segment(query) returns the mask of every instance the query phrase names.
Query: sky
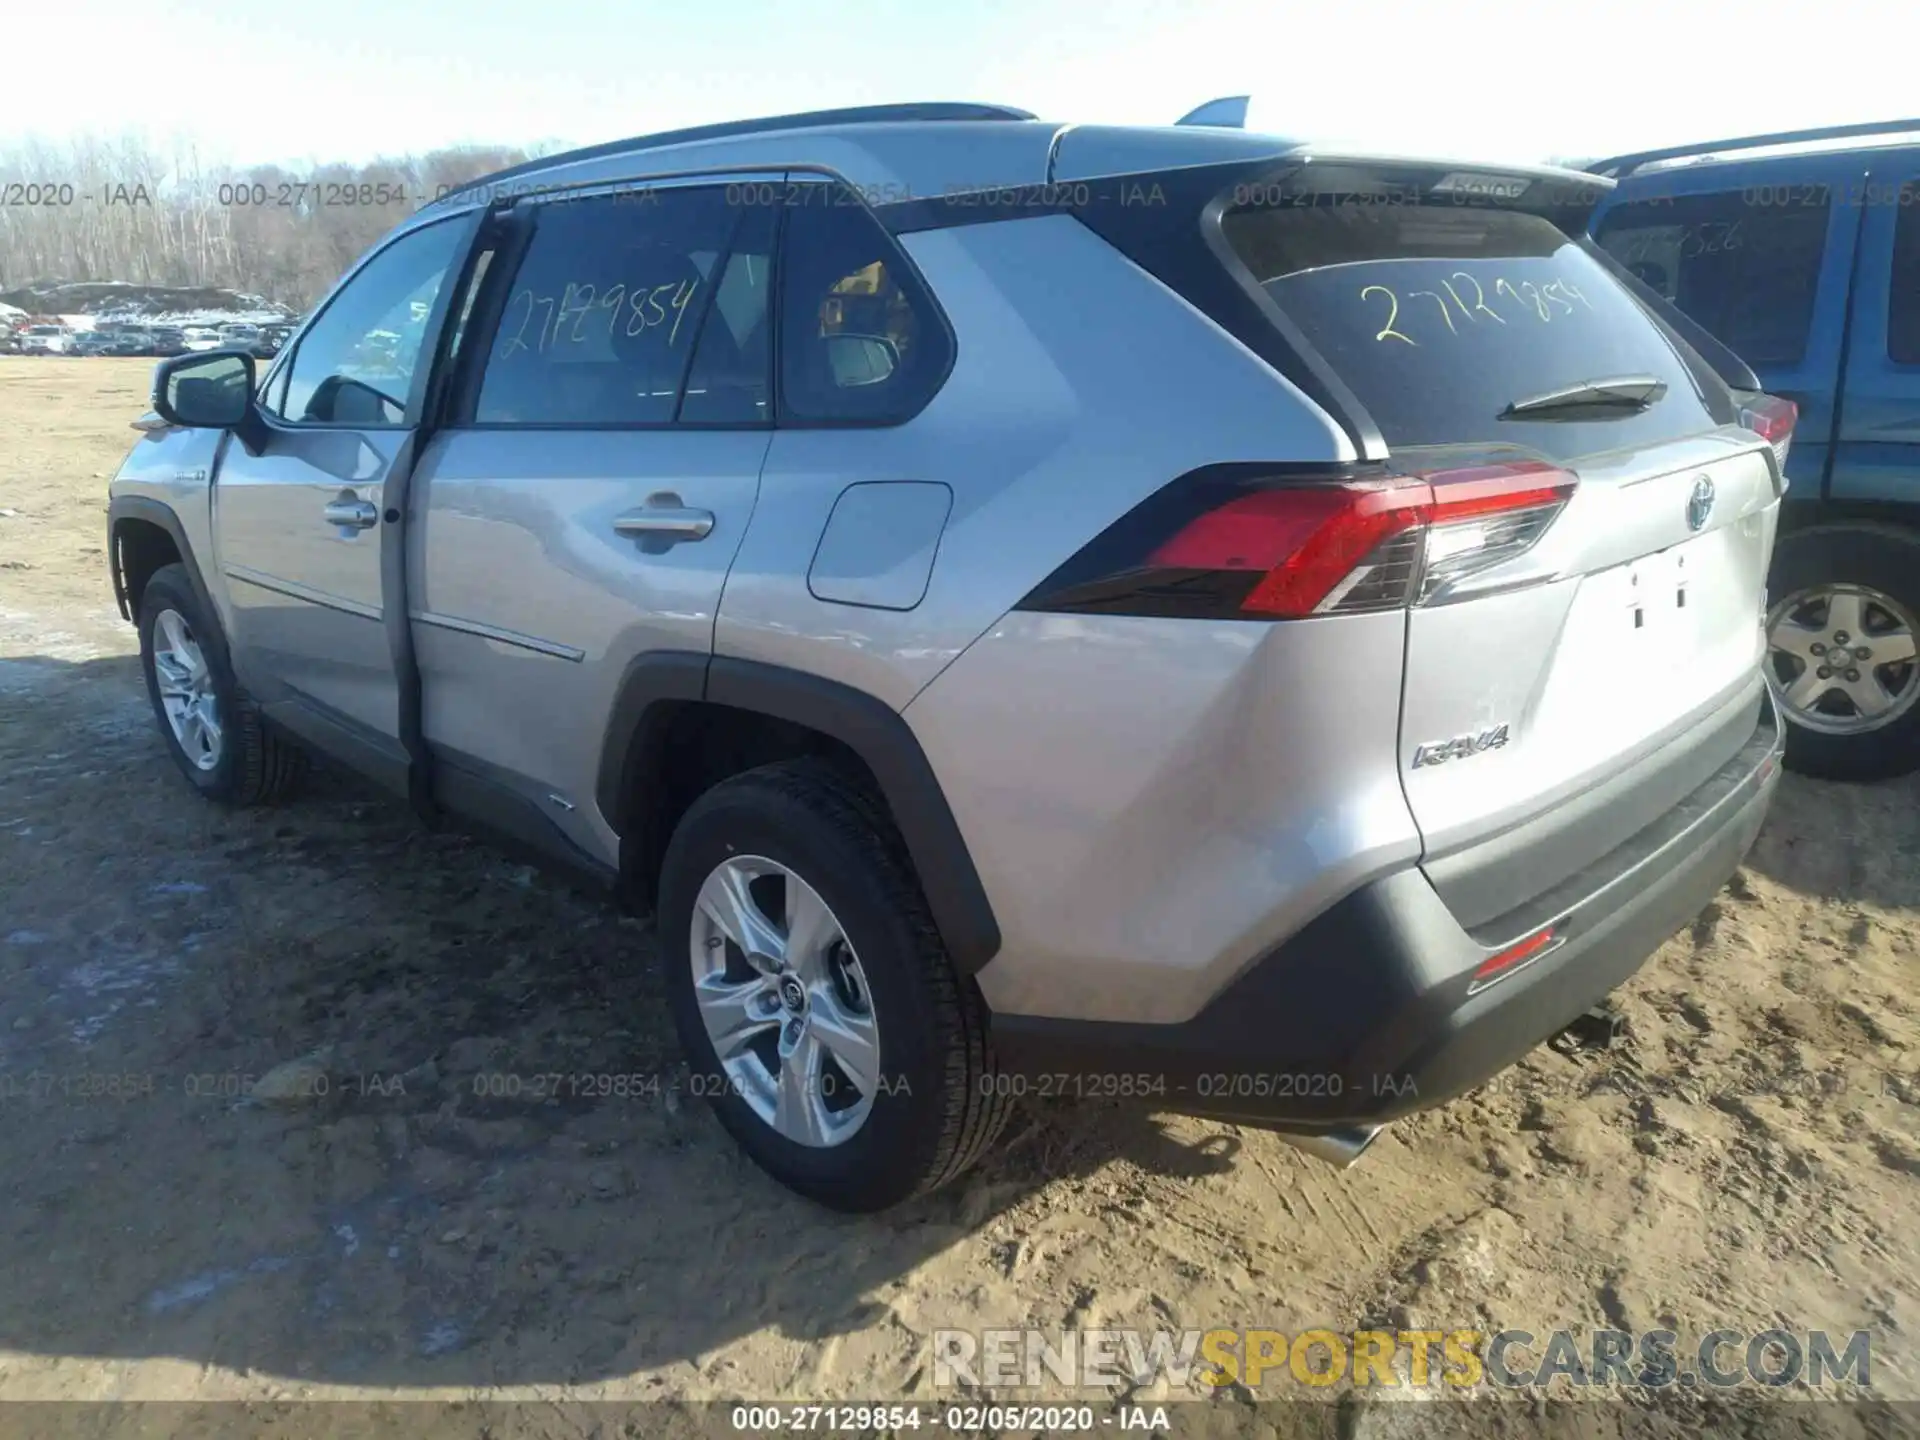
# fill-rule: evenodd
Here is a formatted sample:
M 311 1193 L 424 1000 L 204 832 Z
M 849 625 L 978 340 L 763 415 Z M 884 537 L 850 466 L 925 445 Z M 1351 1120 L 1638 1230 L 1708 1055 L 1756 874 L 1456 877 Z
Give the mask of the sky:
M 1167 124 L 1205 99 L 1252 93 L 1257 127 L 1293 136 L 1496 161 L 1588 156 L 1749 133 L 1899 116 L 1920 110 L 1910 62 L 1919 28 L 1910 7 L 1865 0 L 1823 0 L 1817 5 L 1618 0 L 1568 7 L 1549 0 L 1333 0 L 1308 6 L 1268 0 L 709 0 L 671 5 L 610 0 L 0 0 L 0 143 L 136 135 L 164 148 L 192 144 L 206 163 L 362 161 L 462 143 L 589 143 L 686 125 L 825 107 L 909 100 L 974 100 L 1015 104 L 1053 121 Z

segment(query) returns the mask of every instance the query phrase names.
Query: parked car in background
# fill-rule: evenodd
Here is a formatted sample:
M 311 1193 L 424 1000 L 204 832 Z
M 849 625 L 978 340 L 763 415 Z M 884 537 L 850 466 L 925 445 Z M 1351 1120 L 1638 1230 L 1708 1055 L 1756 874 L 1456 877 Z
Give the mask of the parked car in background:
M 1628 289 L 1582 233 L 1599 184 L 1563 171 L 1366 157 L 1238 131 L 1055 125 L 1000 106 L 897 105 L 713 126 L 550 157 L 450 194 L 374 246 L 264 375 L 240 354 L 188 355 L 155 367 L 154 417 L 110 487 L 111 568 L 171 764 L 208 800 L 247 805 L 284 794 L 310 745 L 437 809 L 537 845 L 656 913 L 666 999 L 701 1092 L 760 1166 L 826 1204 L 873 1210 L 953 1179 L 992 1143 L 1016 1094 L 1088 1094 L 1269 1126 L 1344 1164 L 1387 1122 L 1474 1087 L 1598 1003 L 1722 888 L 1762 823 L 1779 776 L 1760 613 L 1781 485 L 1778 461 L 1714 366 Z M 538 191 L 555 173 L 608 188 L 492 205 L 503 180 Z M 986 188 L 953 204 L 927 199 L 960 173 Z M 588 290 L 618 300 L 559 314 L 552 298 Z M 740 184 L 744 166 L 789 172 L 781 184 Z
M 270 358 L 277 353 L 279 347 L 270 341 L 268 331 L 256 325 L 222 327 L 223 340 L 221 348 L 242 350 L 256 358 Z
M 1920 347 L 1920 119 L 1746 137 L 1617 157 L 1589 167 L 1620 182 L 1590 222 L 1596 241 L 1643 283 L 1691 316 L 1751 366 L 1765 390 L 1794 402 L 1799 412 L 1785 464 L 1790 483 L 1769 581 L 1769 673 L 1788 722 L 1788 764 L 1804 772 L 1832 778 L 1872 779 L 1920 767 Z
M 187 352 L 186 333 L 177 327 L 155 327 L 147 333 L 142 354 L 159 357 L 176 356 Z
M 18 333 L 10 326 L 0 325 L 0 354 L 20 354 L 21 344 Z
M 117 354 L 118 337 L 110 332 L 95 330 L 78 333 L 74 338 L 71 353 L 80 356 L 99 356 Z
M 222 348 L 225 342 L 221 333 L 218 329 L 210 327 L 187 327 L 182 332 L 182 341 L 185 352 L 199 352 Z
M 74 335 L 63 326 L 47 324 L 29 325 L 21 334 L 21 353 L 50 355 L 71 353 L 74 342 Z

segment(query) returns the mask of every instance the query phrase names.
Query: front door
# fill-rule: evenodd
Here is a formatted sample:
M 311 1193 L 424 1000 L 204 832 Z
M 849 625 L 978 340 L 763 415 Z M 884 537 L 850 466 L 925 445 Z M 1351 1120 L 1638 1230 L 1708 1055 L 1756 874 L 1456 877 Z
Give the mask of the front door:
M 676 655 L 697 665 L 709 653 L 723 585 L 752 511 L 771 432 L 769 302 L 776 207 L 741 202 L 779 185 L 731 186 L 715 177 L 521 203 L 512 240 L 493 258 L 463 341 L 450 415 L 425 448 L 411 488 L 415 507 L 408 588 L 422 691 L 422 725 L 442 803 L 610 868 L 619 844 L 597 802 L 604 735 L 620 684 L 637 658 Z
M 406 757 L 400 741 L 398 693 L 382 594 L 382 532 L 399 518 L 387 508 L 387 482 L 397 468 L 410 464 L 427 366 L 444 304 L 436 304 L 467 249 L 477 222 L 470 214 L 409 231 L 372 255 L 330 297 L 261 395 L 266 437 L 259 454 L 250 453 L 234 435 L 226 437 L 215 474 L 213 513 L 218 558 L 232 606 L 231 646 L 238 676 L 270 716 L 396 788 L 404 788 Z

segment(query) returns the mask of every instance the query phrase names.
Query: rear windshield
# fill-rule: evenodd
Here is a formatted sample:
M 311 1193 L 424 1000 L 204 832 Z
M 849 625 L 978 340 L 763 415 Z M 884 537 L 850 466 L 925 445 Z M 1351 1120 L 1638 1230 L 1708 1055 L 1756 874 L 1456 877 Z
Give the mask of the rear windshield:
M 1695 374 L 1647 312 L 1584 250 L 1545 218 L 1519 211 L 1445 204 L 1373 204 L 1347 197 L 1313 196 L 1310 203 L 1238 208 L 1223 216 L 1223 234 L 1240 260 L 1369 411 L 1389 446 L 1459 443 L 1521 445 L 1560 460 L 1622 447 L 1654 444 L 1711 429 L 1734 418 L 1725 390 Z M 1646 409 L 1559 410 L 1551 417 L 1501 417 L 1510 405 L 1566 387 L 1623 376 L 1647 376 L 1664 383 L 1666 391 Z

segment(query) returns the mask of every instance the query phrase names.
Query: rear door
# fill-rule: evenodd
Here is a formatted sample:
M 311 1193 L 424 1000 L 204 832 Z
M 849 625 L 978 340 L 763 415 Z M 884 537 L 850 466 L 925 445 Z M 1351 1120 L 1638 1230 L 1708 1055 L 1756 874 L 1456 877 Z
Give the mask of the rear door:
M 1748 362 L 1769 392 L 1791 400 L 1800 408 L 1787 472 L 1802 499 L 1820 494 L 1832 452 L 1841 359 L 1846 340 L 1847 299 L 1860 212 L 1851 202 L 1865 177 L 1859 157 L 1818 154 L 1747 163 L 1676 166 L 1626 178 L 1595 222 L 1594 233 L 1600 246 Z
M 720 175 L 520 202 L 517 240 L 493 254 L 462 344 L 452 415 L 428 447 L 415 480 L 409 591 L 426 735 L 443 801 L 544 842 L 553 838 L 610 865 L 618 843 L 594 799 L 606 723 L 627 668 L 644 655 L 709 655 L 722 587 L 752 511 L 771 432 L 771 267 L 779 185 L 741 186 Z
M 1859 251 L 1844 398 L 1830 481 L 1832 499 L 1920 503 L 1920 153 L 1908 149 L 1877 158 L 1854 198 L 1859 204 Z
M 1592 253 L 1543 216 L 1519 208 L 1450 203 L 1444 194 L 1413 203 L 1402 189 L 1380 204 L 1347 193 L 1294 193 L 1282 204 L 1242 205 L 1223 216 L 1223 235 L 1264 291 L 1376 423 L 1396 469 L 1429 477 L 1443 510 L 1463 486 L 1530 476 L 1549 495 L 1543 505 L 1433 525 L 1425 537 L 1424 580 L 1409 614 L 1400 755 L 1403 784 L 1431 860 L 1506 831 L 1667 745 L 1725 718 L 1728 756 L 1751 734 L 1761 705 L 1761 606 L 1778 500 L 1773 454 L 1742 428 L 1727 389 L 1639 305 Z M 1662 809 L 1685 791 L 1656 795 Z

